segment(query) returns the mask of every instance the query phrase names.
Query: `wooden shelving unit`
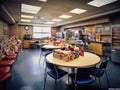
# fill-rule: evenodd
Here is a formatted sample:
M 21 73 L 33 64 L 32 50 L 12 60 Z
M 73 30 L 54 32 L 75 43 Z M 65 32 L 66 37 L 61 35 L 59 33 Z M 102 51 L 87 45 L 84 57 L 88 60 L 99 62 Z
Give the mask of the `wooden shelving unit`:
M 111 55 L 111 60 L 116 63 L 120 63 L 120 58 L 119 60 L 120 52 L 120 24 L 116 25 L 112 25 L 111 27 L 112 27 L 111 35 L 112 33 L 112 42 L 111 46 L 112 50 Z

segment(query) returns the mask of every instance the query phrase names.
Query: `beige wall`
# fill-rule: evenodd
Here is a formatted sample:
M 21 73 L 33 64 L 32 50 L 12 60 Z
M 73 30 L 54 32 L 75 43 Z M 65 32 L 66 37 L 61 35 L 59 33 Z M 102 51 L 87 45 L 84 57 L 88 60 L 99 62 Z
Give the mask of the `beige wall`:
M 18 36 L 18 24 L 13 24 L 15 25 L 10 25 L 10 35 L 14 35 Z
M 64 31 L 65 28 L 70 28 L 84 26 L 92 26 L 98 24 L 104 23 L 108 23 L 109 22 L 109 18 L 107 17 L 103 17 L 101 18 L 91 19 L 89 20 L 78 22 L 66 25 L 64 25 L 59 29 L 62 31 Z
M 25 26 L 24 25 L 22 26 L 19 25 L 18 28 L 18 33 L 19 31 L 18 36 L 18 38 L 23 41 L 24 35 L 27 34 L 31 34 L 32 36 L 33 32 L 33 26 L 29 26 L 29 30 L 25 30 Z
M 9 25 L 1 20 L 0 21 L 0 41 L 3 40 L 4 36 L 8 36 L 9 34 Z
M 105 27 L 110 25 L 113 24 L 120 24 L 120 13 L 116 13 L 118 14 L 114 14 L 112 15 L 99 18 L 87 20 L 86 21 L 82 21 L 74 23 L 61 26 L 60 30 L 63 31 L 64 31 L 65 28 L 80 27 L 81 26 L 92 26 L 90 28 L 95 25 L 95 26 L 98 25 L 103 25 L 103 31 L 104 35 L 106 32 L 107 34 L 110 33 L 105 31 Z
M 2 40 L 3 36 L 3 23 L 0 19 L 0 42 Z

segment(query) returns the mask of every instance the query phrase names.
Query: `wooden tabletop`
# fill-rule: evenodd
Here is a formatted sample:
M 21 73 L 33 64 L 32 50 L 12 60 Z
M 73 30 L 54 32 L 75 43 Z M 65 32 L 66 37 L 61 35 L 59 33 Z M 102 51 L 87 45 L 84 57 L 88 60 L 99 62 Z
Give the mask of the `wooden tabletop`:
M 94 66 L 100 62 L 100 57 L 96 55 L 91 53 L 86 52 L 85 51 L 84 56 L 80 56 L 77 58 L 73 60 L 67 62 L 54 57 L 53 58 L 53 54 L 52 53 L 46 56 L 46 60 L 49 62 L 59 66 L 68 67 L 70 67 L 79 68 L 77 67 L 81 68 L 85 68 Z
M 56 46 L 51 44 L 52 45 L 44 45 L 43 48 L 48 49 L 57 49 L 64 48 L 60 45 Z

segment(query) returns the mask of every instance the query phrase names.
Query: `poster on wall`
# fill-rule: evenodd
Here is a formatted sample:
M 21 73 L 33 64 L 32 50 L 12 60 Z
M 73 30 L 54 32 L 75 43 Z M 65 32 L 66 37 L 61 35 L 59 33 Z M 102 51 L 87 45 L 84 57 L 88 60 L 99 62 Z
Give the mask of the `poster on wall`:
M 102 33 L 103 29 L 102 26 L 96 26 L 95 28 L 95 32 L 98 33 Z
M 4 35 L 8 35 L 9 33 L 9 29 L 7 24 L 4 24 L 3 27 L 3 31 Z

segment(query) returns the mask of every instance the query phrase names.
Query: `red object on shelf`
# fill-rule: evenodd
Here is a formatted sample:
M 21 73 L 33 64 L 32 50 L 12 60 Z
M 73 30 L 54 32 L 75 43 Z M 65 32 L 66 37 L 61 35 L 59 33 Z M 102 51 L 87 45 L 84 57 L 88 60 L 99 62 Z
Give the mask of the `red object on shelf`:
M 2 82 L 9 78 L 11 75 L 11 73 L 3 73 L 1 74 L 0 75 L 0 82 Z
M 6 73 L 10 71 L 10 67 L 8 66 L 4 66 L 6 67 L 0 67 L 0 73 Z
M 81 56 L 84 56 L 84 48 L 82 46 L 81 51 Z
M 14 64 L 15 60 L 3 60 L 1 61 L 0 62 L 0 66 L 9 66 L 13 64 Z
M 17 56 L 17 54 L 11 54 L 13 55 L 9 55 L 8 54 L 7 59 L 15 59 Z

